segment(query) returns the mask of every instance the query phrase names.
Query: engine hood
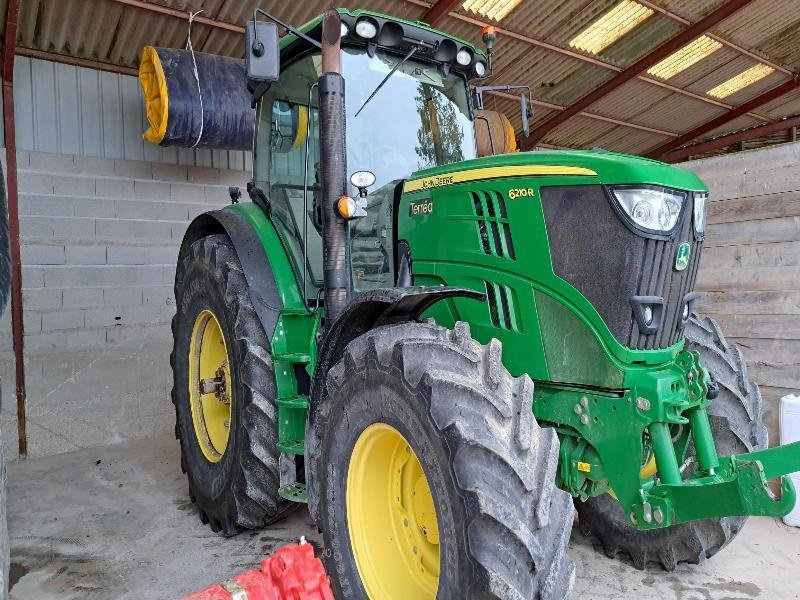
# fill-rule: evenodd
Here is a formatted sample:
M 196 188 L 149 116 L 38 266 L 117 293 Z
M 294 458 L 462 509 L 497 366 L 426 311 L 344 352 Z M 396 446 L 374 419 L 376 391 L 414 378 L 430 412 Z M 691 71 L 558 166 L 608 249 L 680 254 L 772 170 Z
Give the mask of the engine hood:
M 508 177 L 555 176 L 568 178 L 571 185 L 577 182 L 589 184 L 652 184 L 698 192 L 708 191 L 706 185 L 692 172 L 661 162 L 637 156 L 604 151 L 563 150 L 565 151 L 526 152 L 484 157 L 443 166 L 420 170 L 412 174 L 404 185 L 404 192 L 408 193 L 461 183 Z

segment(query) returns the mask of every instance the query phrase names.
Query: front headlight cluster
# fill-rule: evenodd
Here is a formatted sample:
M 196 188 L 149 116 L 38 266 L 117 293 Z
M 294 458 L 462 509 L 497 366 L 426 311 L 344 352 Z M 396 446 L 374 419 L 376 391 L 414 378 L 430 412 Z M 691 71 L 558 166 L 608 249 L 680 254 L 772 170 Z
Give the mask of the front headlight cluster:
M 659 186 L 648 185 L 632 187 L 626 186 L 612 187 L 612 192 L 619 206 L 635 225 L 650 232 L 659 233 L 668 233 L 673 230 L 677 222 L 688 193 Z

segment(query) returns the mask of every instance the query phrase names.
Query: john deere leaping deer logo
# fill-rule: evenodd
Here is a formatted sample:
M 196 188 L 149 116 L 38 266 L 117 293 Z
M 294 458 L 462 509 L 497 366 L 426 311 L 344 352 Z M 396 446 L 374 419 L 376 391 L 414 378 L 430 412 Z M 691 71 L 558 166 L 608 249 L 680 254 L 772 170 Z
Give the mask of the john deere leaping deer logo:
M 691 253 L 691 247 L 688 242 L 684 242 L 679 245 L 677 249 L 674 267 L 676 271 L 683 271 L 688 266 Z

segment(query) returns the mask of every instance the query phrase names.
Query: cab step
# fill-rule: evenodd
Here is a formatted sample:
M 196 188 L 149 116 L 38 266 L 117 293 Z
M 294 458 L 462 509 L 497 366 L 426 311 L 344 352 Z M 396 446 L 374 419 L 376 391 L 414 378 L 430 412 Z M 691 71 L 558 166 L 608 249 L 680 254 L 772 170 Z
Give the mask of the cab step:
M 306 484 L 296 482 L 291 484 L 280 487 L 278 491 L 279 495 L 283 498 L 295 502 L 307 503 L 307 491 Z
M 308 364 L 311 360 L 310 355 L 305 353 L 290 352 L 286 353 L 279 353 L 274 355 L 273 358 L 274 361 L 284 361 L 292 363 L 304 364 Z
M 298 409 L 306 409 L 308 406 L 309 400 L 307 395 L 298 395 L 285 398 L 278 398 L 277 401 L 278 406 L 283 408 Z
M 277 447 L 279 451 L 287 454 L 300 455 L 304 455 L 304 440 L 285 440 L 277 443 Z

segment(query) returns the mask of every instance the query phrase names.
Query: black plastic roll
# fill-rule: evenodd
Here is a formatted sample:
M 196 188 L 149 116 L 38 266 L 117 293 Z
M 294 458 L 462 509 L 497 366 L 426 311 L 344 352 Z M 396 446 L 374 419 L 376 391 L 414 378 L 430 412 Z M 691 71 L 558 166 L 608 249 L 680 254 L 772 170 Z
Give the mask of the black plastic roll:
M 162 146 L 196 147 L 235 150 L 251 150 L 253 141 L 255 112 L 251 107 L 252 96 L 247 88 L 244 61 L 206 53 L 194 52 L 194 62 L 191 50 L 147 47 L 143 49 L 139 72 L 140 82 L 144 96 L 149 127 L 143 135 L 144 139 Z M 197 79 L 194 72 L 195 61 L 197 66 Z

